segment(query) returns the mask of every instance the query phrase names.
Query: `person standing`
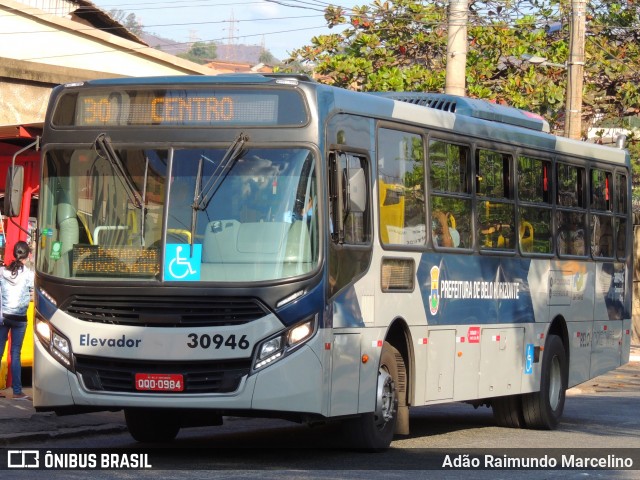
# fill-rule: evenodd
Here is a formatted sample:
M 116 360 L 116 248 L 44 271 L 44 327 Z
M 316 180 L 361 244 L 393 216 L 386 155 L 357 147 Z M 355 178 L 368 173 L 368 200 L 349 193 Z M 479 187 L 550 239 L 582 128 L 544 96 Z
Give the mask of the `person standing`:
M 24 265 L 29 260 L 30 250 L 29 246 L 25 241 L 20 241 L 15 244 L 13 251 L 15 257 L 9 266 L 0 268 L 0 283 L 2 303 L 2 319 L 0 319 L 0 358 L 2 357 L 9 334 L 11 332 L 11 368 L 13 399 L 32 399 L 22 392 L 21 376 L 21 351 L 27 325 L 27 310 L 33 295 L 34 279 L 34 273 Z

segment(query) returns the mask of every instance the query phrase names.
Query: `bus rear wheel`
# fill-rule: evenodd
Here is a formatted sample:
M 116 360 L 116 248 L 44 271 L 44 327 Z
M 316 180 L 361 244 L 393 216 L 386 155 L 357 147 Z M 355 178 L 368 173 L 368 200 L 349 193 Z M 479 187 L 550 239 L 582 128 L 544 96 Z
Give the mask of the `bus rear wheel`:
M 369 451 L 380 451 L 388 448 L 393 438 L 398 415 L 398 381 L 402 370 L 404 376 L 404 362 L 401 355 L 395 347 L 385 341 L 382 349 L 377 379 L 375 411 L 345 421 L 343 425 L 345 434 L 351 446 L 357 449 Z
M 511 396 L 496 397 L 491 400 L 491 403 L 494 419 L 499 427 L 515 428 L 523 428 L 525 425 L 523 413 L 522 400 L 521 395 L 509 395 Z
M 556 428 L 563 412 L 568 381 L 568 369 L 567 358 L 563 343 L 558 335 L 549 335 L 547 340 L 543 354 L 541 373 L 540 391 L 521 396 L 525 423 L 528 428 L 551 430 Z
M 174 421 L 175 416 L 165 411 L 156 410 L 134 409 L 125 409 L 125 419 L 130 435 L 137 441 L 143 443 L 155 443 L 168 442 L 174 440 L 180 429 L 180 425 Z

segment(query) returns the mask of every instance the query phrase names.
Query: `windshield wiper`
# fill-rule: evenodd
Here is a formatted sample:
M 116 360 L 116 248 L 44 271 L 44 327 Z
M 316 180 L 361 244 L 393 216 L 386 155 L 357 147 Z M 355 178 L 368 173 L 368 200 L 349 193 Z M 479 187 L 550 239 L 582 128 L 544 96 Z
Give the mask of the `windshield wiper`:
M 142 209 L 143 203 L 141 196 L 133 182 L 132 178 L 124 166 L 121 160 L 113 148 L 111 143 L 111 139 L 105 134 L 103 133 L 98 135 L 95 141 L 96 148 L 99 148 L 113 168 L 122 182 L 128 197 L 131 202 L 137 209 Z
M 245 152 L 244 145 L 250 138 L 242 131 L 226 151 L 224 156 L 207 181 L 199 193 L 195 197 L 192 207 L 195 210 L 206 210 L 211 200 L 235 163 Z M 203 156 L 201 156 L 210 162 L 211 160 Z

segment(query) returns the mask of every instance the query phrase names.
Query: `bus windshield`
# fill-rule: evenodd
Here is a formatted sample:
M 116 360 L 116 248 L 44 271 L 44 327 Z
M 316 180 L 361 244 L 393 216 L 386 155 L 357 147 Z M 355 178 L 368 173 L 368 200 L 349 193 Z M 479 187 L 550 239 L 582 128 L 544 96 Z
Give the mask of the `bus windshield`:
M 113 148 L 106 138 L 92 148 L 49 150 L 44 156 L 38 270 L 62 278 L 83 278 L 101 280 L 236 282 L 269 281 L 306 274 L 317 266 L 319 254 L 317 204 L 318 192 L 314 156 L 309 150 L 300 148 L 240 148 L 242 143 L 237 141 L 228 148 L 167 148 L 163 149 Z

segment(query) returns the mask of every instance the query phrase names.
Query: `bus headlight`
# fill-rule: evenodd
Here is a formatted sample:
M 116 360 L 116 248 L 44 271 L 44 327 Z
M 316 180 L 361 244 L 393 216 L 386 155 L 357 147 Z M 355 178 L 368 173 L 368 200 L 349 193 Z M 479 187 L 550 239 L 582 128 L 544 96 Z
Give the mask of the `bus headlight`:
M 46 348 L 53 358 L 54 358 L 67 369 L 72 370 L 72 355 L 70 343 L 68 339 L 54 328 L 47 322 L 40 318 L 36 318 L 35 332 L 42 345 Z
M 316 322 L 315 317 L 297 324 L 281 333 L 262 342 L 258 347 L 253 370 L 256 371 L 276 361 L 292 352 L 308 341 L 315 334 Z

